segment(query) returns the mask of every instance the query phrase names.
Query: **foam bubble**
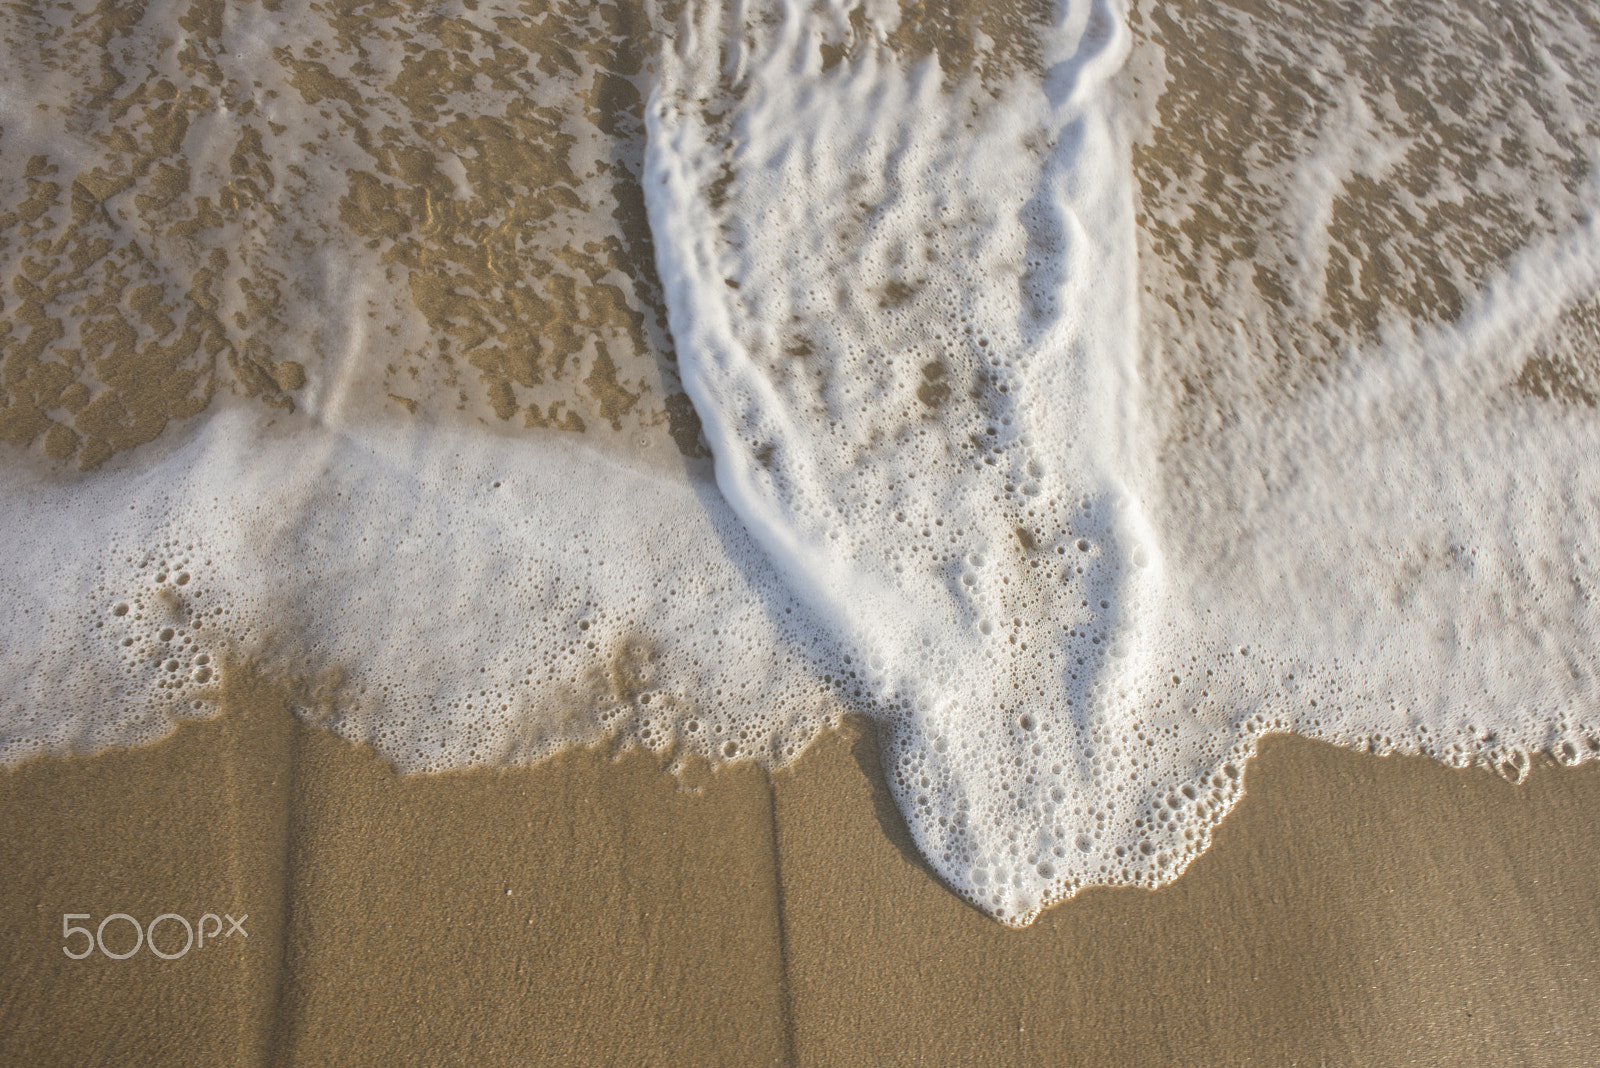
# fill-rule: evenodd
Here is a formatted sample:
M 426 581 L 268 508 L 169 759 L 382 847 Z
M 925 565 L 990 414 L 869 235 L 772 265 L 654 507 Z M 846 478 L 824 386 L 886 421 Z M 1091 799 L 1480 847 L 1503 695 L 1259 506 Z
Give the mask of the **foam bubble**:
M 886 768 L 921 850 L 952 885 L 1003 921 L 1019 923 L 1082 886 L 1105 882 L 1162 883 L 1183 869 L 1238 793 L 1239 770 L 1262 731 L 1292 730 L 1358 747 L 1522 767 L 1534 748 L 1590 756 L 1596 732 L 1592 574 L 1600 499 L 1583 459 L 1597 443 L 1594 420 L 1550 418 L 1486 392 L 1510 341 L 1595 285 L 1596 237 L 1584 223 L 1532 249 L 1452 327 L 1393 330 L 1301 397 L 1239 403 L 1203 446 L 1172 448 L 1173 391 L 1184 356 L 1140 353 L 1130 144 L 1110 79 L 1128 49 L 1124 10 L 1114 3 L 1063 4 L 1045 77 L 951 84 L 935 63 L 879 49 L 849 68 L 823 69 L 805 11 L 787 6 L 748 35 L 736 72 L 704 66 L 695 48 L 672 56 L 651 105 L 650 212 L 685 378 L 716 454 L 718 485 L 748 529 L 852 656 L 852 670 L 887 728 Z
M 352 740 L 369 742 L 403 769 L 416 771 L 525 762 L 608 736 L 662 752 L 785 763 L 839 713 L 816 663 L 810 619 L 775 583 L 713 491 L 626 468 L 587 450 L 548 444 L 535 455 L 495 437 L 367 428 L 359 439 L 315 430 L 262 438 L 254 412 L 232 404 L 161 462 L 142 472 L 92 475 L 69 489 L 8 477 L 6 537 L 17 549 L 5 583 L 11 614 L 0 651 L 0 754 L 7 763 L 41 752 L 87 751 L 159 738 L 180 718 L 210 714 L 222 665 L 245 658 L 297 684 L 303 713 Z
M 1197 854 L 1241 791 L 1244 765 L 1262 732 L 1289 730 L 1371 752 L 1419 752 L 1520 777 L 1537 750 L 1574 764 L 1599 754 L 1600 505 L 1591 310 L 1600 282 L 1599 194 L 1580 163 L 1593 148 L 1594 35 L 1567 4 L 1543 4 L 1518 49 L 1495 53 L 1479 94 L 1456 92 L 1426 49 L 1481 50 L 1494 25 L 1421 19 L 1414 66 L 1460 124 L 1494 133 L 1498 162 L 1480 183 L 1462 169 L 1423 189 L 1413 152 L 1451 124 L 1418 116 L 1416 87 L 1375 80 L 1347 44 L 1392 32 L 1380 11 L 1333 30 L 1278 16 L 1165 8 L 1157 29 L 1112 1 L 1066 0 L 1052 20 L 962 35 L 923 12 L 866 5 L 689 6 L 667 34 L 648 119 L 648 216 L 685 379 L 716 455 L 715 487 L 671 454 L 629 459 L 617 436 L 484 433 L 469 416 L 376 414 L 354 387 L 387 352 L 380 327 L 341 311 L 380 290 L 412 344 L 451 319 L 449 235 L 382 236 L 389 214 L 357 213 L 378 246 L 339 238 L 292 261 L 326 284 L 315 331 L 284 318 L 273 342 L 300 337 L 298 411 L 276 415 L 221 396 L 201 422 L 79 478 L 8 464 L 0 476 L 10 566 L 0 578 L 0 761 L 145 742 L 210 709 L 228 665 L 247 659 L 295 684 L 301 714 L 416 771 L 528 761 L 603 738 L 714 761 L 788 762 L 847 706 L 878 718 L 890 784 L 928 861 L 960 893 L 1009 924 L 1089 885 L 1168 882 Z M 1250 140 L 1235 132 L 1186 152 L 1213 35 L 1242 27 L 1237 85 L 1277 107 L 1268 136 L 1220 181 L 1200 168 Z M 362 199 L 336 171 L 284 184 L 315 205 L 416 194 L 445 213 L 494 184 L 483 160 L 445 158 L 413 184 L 382 148 Z M 1392 246 L 1360 229 L 1351 203 L 1422 220 Z M 407 70 L 398 37 L 363 64 L 331 58 L 334 80 Z M 516 306 L 489 269 L 471 277 L 473 324 Z M 356 131 L 373 101 L 353 82 L 322 117 Z M 612 210 L 587 176 L 562 203 L 563 221 Z M 237 40 L 285 41 L 288 16 L 256 11 Z M 1474 211 L 1494 226 L 1490 249 L 1467 240 Z M 492 360 L 500 399 L 532 404 Z M 1315 71 L 1274 97 L 1272 71 Z M 244 48 L 232 61 L 253 71 L 270 53 Z M 554 391 L 528 413 L 556 425 Z M 639 329 L 638 374 L 659 337 Z M 330 136 L 330 159 L 368 150 Z M 1263 218 L 1260 256 L 1239 244 Z M 292 48 L 284 70 L 317 74 Z M 1507 138 L 1534 114 L 1522 152 Z

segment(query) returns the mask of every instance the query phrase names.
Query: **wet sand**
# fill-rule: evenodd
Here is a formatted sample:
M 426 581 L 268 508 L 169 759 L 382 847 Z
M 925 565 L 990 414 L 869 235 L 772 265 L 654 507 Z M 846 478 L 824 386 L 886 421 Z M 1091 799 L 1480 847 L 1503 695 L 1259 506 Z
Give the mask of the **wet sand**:
M 236 678 L 224 712 L 149 748 L 29 763 L 0 775 L 0 932 L 0 1064 L 795 1064 L 1578 1065 L 1600 1060 L 1600 767 L 1537 767 L 1524 785 L 1415 758 L 1376 758 L 1290 737 L 1268 738 L 1246 772 L 1246 795 L 1191 870 L 1165 890 L 1089 890 L 1018 932 L 987 919 L 942 887 L 917 858 L 880 776 L 871 727 L 855 720 L 775 775 L 745 766 L 716 771 L 691 793 L 642 753 L 572 752 L 530 769 L 401 778 L 374 755 L 295 721 L 271 686 Z M 146 922 L 161 912 L 248 914 L 246 938 L 218 939 L 175 960 L 65 957 L 62 914 L 124 912 Z M 119 921 L 105 931 L 113 950 L 125 949 L 132 931 Z M 176 952 L 182 931 L 167 921 L 160 945 Z
M 1600 1062 L 1600 767 L 1538 767 L 1522 786 L 1412 758 L 1369 757 L 1290 737 L 1268 738 L 1246 772 L 1246 795 L 1187 874 L 1165 890 L 1093 889 L 1016 932 L 987 919 L 944 888 L 919 859 L 882 781 L 870 726 L 855 720 L 782 772 L 726 767 L 685 790 L 651 756 L 578 750 L 531 768 L 402 779 L 376 755 L 296 722 L 270 685 L 234 678 L 223 712 L 150 747 L 0 770 L 0 1065 L 172 1064 L 931 1065 L 1580 1065 Z M 8 460 L 93 467 L 156 440 L 226 391 L 282 409 L 323 403 L 296 329 L 346 311 L 282 279 L 314 277 L 295 228 L 308 220 L 333 232 L 373 288 L 359 309 L 391 331 L 357 353 L 360 410 L 518 430 L 584 428 L 590 443 L 654 435 L 660 454 L 700 463 L 707 454 L 671 363 L 640 194 L 639 31 L 627 6 L 578 31 L 398 13 L 382 25 L 331 15 L 329 41 L 389 41 L 393 69 L 295 50 L 247 57 L 225 48 L 224 5 L 202 0 L 182 52 L 162 25 L 131 26 L 114 4 L 67 28 L 88 43 L 55 57 L 35 47 L 45 30 L 21 20 L 11 50 L 70 88 L 104 83 L 61 113 L 106 136 L 78 161 L 48 124 L 5 132 L 10 201 L 0 225 L 15 342 L 0 432 Z M 1282 249 L 1255 246 L 1278 207 L 1252 184 L 1219 180 L 1237 161 L 1217 147 L 1256 142 L 1263 96 L 1285 94 L 1276 133 L 1292 146 L 1307 114 L 1270 68 L 1241 67 L 1234 38 L 1165 30 L 1166 7 L 1135 33 L 1162 37 L 1168 83 L 1161 135 L 1133 160 L 1147 204 L 1192 179 L 1220 204 L 1185 230 L 1146 218 L 1140 261 L 1152 268 L 1150 306 L 1202 279 L 1194 264 L 1246 254 L 1277 275 Z M 145 949 L 124 961 L 64 956 L 63 915 L 243 916 L 246 932 L 164 962 Z M 518 108 L 484 122 L 475 78 L 589 120 L 606 138 L 578 154 L 545 114 Z M 1357 203 L 1349 230 L 1350 258 L 1374 258 L 1404 237 L 1386 206 Z M 1592 376 L 1537 364 L 1522 389 L 1544 399 L 1593 406 Z M 1341 281 L 1329 297 L 1339 322 L 1357 332 L 1376 312 Z M 210 123 L 222 103 L 235 115 L 192 162 L 174 131 Z M 1456 314 L 1454 291 L 1429 283 L 1407 287 L 1422 318 Z M 1432 232 L 1404 242 L 1402 281 L 1435 273 Z M 481 38 L 496 62 L 483 68 L 445 32 Z M 568 77 L 554 61 L 572 48 L 602 74 Z M 105 41 L 153 43 L 118 69 Z M 1278 352 L 1306 332 L 1263 316 Z M 398 50 L 411 43 L 438 65 L 405 67 Z M 1475 240 L 1485 217 L 1461 215 Z M 482 324 L 513 323 L 508 340 Z

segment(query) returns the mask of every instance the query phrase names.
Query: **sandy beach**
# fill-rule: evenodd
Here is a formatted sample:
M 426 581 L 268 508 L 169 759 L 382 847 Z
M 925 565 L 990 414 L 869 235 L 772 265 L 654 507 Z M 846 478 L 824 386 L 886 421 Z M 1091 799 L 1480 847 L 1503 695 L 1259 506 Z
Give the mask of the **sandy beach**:
M 693 793 L 641 753 L 572 752 L 532 769 L 401 778 L 371 753 L 293 721 L 273 687 L 246 679 L 231 686 L 226 711 L 147 749 L 28 764 L 1 777 L 4 977 L 0 998 L 0 1064 L 52 1064 L 1121 1065 L 1580 1065 L 1600 1052 L 1600 858 L 1588 847 L 1600 806 L 1600 768 L 1536 768 L 1523 785 L 1414 758 L 1376 758 L 1288 737 L 1269 738 L 1246 773 L 1246 796 L 1190 871 L 1165 890 L 1088 890 L 1019 932 L 984 917 L 942 886 L 919 861 L 881 778 L 871 729 L 854 720 L 780 773 L 739 766 L 708 775 Z M 67 959 L 61 917 L 65 915 L 247 913 L 246 932 L 175 959 Z M 163 948 L 176 952 L 182 933 L 163 927 Z
M 244 609 L 202 551 L 154 565 L 74 608 L 117 685 L 85 697 L 31 662 L 15 736 L 81 752 L 92 727 L 123 749 L 32 757 L 0 770 L 0 1066 L 157 1065 L 1430 1066 L 1600 1064 L 1600 763 L 1535 758 L 1525 781 L 1269 732 L 1244 771 L 1244 794 L 1182 877 L 1160 889 L 1091 887 L 1018 930 L 993 921 L 943 883 L 919 853 L 883 773 L 878 729 L 854 714 L 774 771 L 848 688 L 789 656 L 810 700 L 749 762 L 708 763 L 760 707 L 727 701 L 728 741 L 709 742 L 712 700 L 650 723 L 653 670 L 697 660 L 715 642 L 664 658 L 627 623 L 574 612 L 565 653 L 517 623 L 470 628 L 481 583 L 469 551 L 521 529 L 489 518 L 482 539 L 379 574 L 321 564 Z M 305 30 L 278 9 L 200 0 L 184 10 L 24 6 L 0 20 L 31 109 L 3 112 L 0 169 L 0 462 L 62 492 L 143 477 L 223 414 L 249 412 L 251 441 L 328 457 L 369 429 L 411 435 L 423 542 L 503 488 L 499 472 L 424 484 L 422 460 L 464 441 L 512 449 L 528 482 L 567 461 L 553 434 L 713 501 L 709 447 L 678 370 L 643 192 L 645 102 L 658 30 L 633 3 L 480 13 L 479 5 L 327 4 Z M 1558 179 L 1523 202 L 1496 186 L 1468 205 L 1405 199 L 1478 179 L 1478 156 L 1530 154 L 1435 113 L 1403 39 L 1346 96 L 1393 99 L 1422 132 L 1386 185 L 1355 174 L 1322 219 L 1323 275 L 1303 278 L 1294 184 L 1270 167 L 1307 149 L 1343 98 L 1272 51 L 1316 38 L 1321 62 L 1370 29 L 1358 12 L 1229 10 L 1266 28 L 1248 43 L 1205 5 L 1135 5 L 1126 72 L 1146 354 L 1174 361 L 1163 450 L 1199 456 L 1171 485 L 1231 471 L 1206 448 L 1248 407 L 1298 404 L 1402 312 L 1424 328 L 1453 321 L 1516 250 L 1561 228 L 1584 143 L 1541 144 Z M 827 69 L 898 49 L 990 89 L 1039 67 L 1047 6 L 917 5 L 888 37 L 857 18 L 820 46 Z M 245 510 L 217 557 L 351 560 L 364 531 L 333 533 L 374 478 L 325 486 L 309 460 L 298 521 Z M 1589 298 L 1494 402 L 1547 404 L 1549 420 L 1590 418 L 1600 395 L 1600 304 Z M 493 764 L 475 748 L 419 745 L 434 700 L 507 713 L 483 730 L 507 767 L 401 775 L 393 761 Z M 355 605 L 371 625 L 367 659 L 326 653 Z M 381 596 L 415 579 L 427 611 L 395 615 Z M 489 697 L 480 662 L 542 687 Z M 931 412 L 952 395 L 940 363 L 918 393 Z M 1458 547 L 1428 544 L 1414 570 L 1449 568 Z M 556 612 L 529 593 L 517 607 L 554 631 Z M 536 760 L 566 738 L 613 740 Z M 582 599 L 582 571 L 546 567 Z M 185 923 L 207 939 L 182 951 Z

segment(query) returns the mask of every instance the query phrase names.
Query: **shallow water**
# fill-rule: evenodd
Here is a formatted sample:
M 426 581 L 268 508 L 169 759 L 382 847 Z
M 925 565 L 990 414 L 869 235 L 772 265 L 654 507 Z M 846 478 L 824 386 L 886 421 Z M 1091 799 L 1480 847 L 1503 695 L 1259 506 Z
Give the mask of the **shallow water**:
M 0 751 L 6 760 L 144 741 L 212 708 L 219 670 L 247 658 L 298 684 L 305 714 L 415 770 L 526 761 L 609 736 L 692 757 L 784 763 L 848 708 L 880 719 L 893 788 L 921 849 L 956 891 L 1011 924 L 1089 884 L 1167 882 L 1204 848 L 1261 733 L 1278 730 L 1521 774 L 1534 750 L 1574 763 L 1600 753 L 1596 651 L 1600 492 L 1584 460 L 1600 442 L 1600 236 L 1595 219 L 1600 25 L 1583 5 L 1123 5 L 1069 0 L 1059 9 L 996 5 L 649 8 L 488 4 L 13 6 L 5 16 L 0 158 L 6 533 Z

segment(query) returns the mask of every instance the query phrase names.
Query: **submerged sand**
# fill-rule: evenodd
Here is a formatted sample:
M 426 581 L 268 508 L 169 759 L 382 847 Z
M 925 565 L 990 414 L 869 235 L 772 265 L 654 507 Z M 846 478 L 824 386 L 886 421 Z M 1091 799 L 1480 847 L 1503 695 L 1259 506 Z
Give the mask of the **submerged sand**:
M 145 749 L 33 762 L 0 775 L 3 968 L 0 974 L 0 1064 L 795 1064 L 1578 1065 L 1600 1056 L 1600 854 L 1591 847 L 1600 812 L 1600 767 L 1537 767 L 1523 785 L 1414 758 L 1360 755 L 1292 737 L 1268 738 L 1246 772 L 1246 796 L 1187 874 L 1165 890 L 1090 889 L 1019 932 L 985 918 L 943 887 L 919 860 L 881 778 L 871 726 L 859 720 L 820 741 L 790 770 L 723 767 L 690 791 L 642 752 L 575 751 L 529 769 L 401 778 L 372 753 L 297 722 L 272 686 L 236 679 L 223 713 Z M 148 921 L 161 912 L 248 914 L 247 933 L 164 962 L 143 951 L 124 961 L 63 955 L 62 914 L 120 912 Z

